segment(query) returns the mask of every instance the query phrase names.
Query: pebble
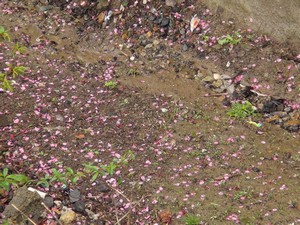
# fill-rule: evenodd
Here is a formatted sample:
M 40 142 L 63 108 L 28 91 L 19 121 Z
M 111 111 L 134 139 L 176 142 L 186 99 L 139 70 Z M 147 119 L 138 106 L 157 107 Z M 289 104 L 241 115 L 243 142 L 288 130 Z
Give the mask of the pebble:
M 182 50 L 185 51 L 189 50 L 188 49 L 188 45 L 186 44 L 185 44 L 182 46 Z
M 53 207 L 54 205 L 54 201 L 52 197 L 48 195 L 46 196 L 45 196 L 44 200 L 44 204 L 49 208 Z
M 75 212 L 84 213 L 85 211 L 85 203 L 83 201 L 79 200 L 80 201 L 76 201 L 73 205 L 74 210 Z
M 60 219 L 61 223 L 65 225 L 72 224 L 72 223 L 76 218 L 76 214 L 73 210 L 69 210 L 67 211 L 61 215 Z
M 110 190 L 109 186 L 104 183 L 99 183 L 96 187 L 96 191 L 102 192 L 106 193 L 104 192 L 109 192 Z
M 176 1 L 174 0 L 166 0 L 166 6 L 173 7 L 176 5 Z
M 161 26 L 166 27 L 169 25 L 170 19 L 168 18 L 163 18 L 161 22 Z
M 71 203 L 73 203 L 79 200 L 80 199 L 80 195 L 81 195 L 79 190 L 75 189 L 71 191 L 70 190 L 69 198 Z

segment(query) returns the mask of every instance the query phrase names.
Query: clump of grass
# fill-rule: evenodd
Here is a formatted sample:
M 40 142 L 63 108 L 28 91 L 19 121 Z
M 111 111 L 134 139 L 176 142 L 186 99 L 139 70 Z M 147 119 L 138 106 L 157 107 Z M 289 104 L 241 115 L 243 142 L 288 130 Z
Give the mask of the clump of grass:
M 201 218 L 197 216 L 192 214 L 190 214 L 186 215 L 184 218 L 183 216 L 183 221 L 185 225 L 199 225 L 201 222 Z
M 115 89 L 117 87 L 118 83 L 114 81 L 107 81 L 106 83 L 105 81 L 104 87 L 106 87 L 111 90 Z
M 0 26 L 0 39 L 2 39 L 6 41 L 10 41 L 10 36 L 7 30 L 4 30 L 6 29 L 2 26 Z
M 227 34 L 225 37 L 218 40 L 218 44 L 222 45 L 222 46 L 226 44 L 235 45 L 236 45 L 242 40 L 242 36 L 237 32 L 236 32 L 232 35 Z
M 247 101 L 243 103 L 237 103 L 233 104 L 231 108 L 227 113 L 228 116 L 233 117 L 240 119 L 243 119 L 247 117 L 252 116 L 256 114 L 256 112 L 252 104 L 248 101 Z

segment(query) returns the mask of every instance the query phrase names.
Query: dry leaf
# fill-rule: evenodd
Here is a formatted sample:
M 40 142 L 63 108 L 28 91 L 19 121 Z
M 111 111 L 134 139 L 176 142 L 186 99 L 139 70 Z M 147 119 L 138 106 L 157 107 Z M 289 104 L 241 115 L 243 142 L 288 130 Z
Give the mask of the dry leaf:
M 85 135 L 81 133 L 77 134 L 74 136 L 78 139 L 82 139 L 85 138 Z
M 166 224 L 170 224 L 172 219 L 172 214 L 170 210 L 163 210 L 159 213 L 159 217 L 162 223 Z

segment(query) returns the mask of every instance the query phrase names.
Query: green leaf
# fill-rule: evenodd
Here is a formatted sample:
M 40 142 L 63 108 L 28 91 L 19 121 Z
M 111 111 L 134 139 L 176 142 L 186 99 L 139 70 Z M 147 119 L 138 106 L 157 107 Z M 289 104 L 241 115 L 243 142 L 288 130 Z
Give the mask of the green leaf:
M 4 168 L 3 171 L 3 177 L 6 177 L 8 173 L 8 168 Z
M 0 184 L 0 188 L 3 188 L 7 190 L 8 191 L 10 187 L 10 183 L 6 181 L 1 181 Z
M 10 81 L 5 78 L 4 79 L 2 83 L 4 89 L 7 90 L 8 90 L 12 92 L 13 90 L 12 85 L 11 87 Z
M 93 182 L 96 180 L 99 175 L 99 172 L 95 173 L 94 173 L 90 181 Z
M 22 174 L 13 174 L 9 175 L 5 178 L 10 179 L 19 183 L 23 184 L 28 182 L 29 181 L 28 177 Z
M 74 172 L 72 168 L 68 167 L 67 166 L 66 171 L 72 174 L 74 174 Z

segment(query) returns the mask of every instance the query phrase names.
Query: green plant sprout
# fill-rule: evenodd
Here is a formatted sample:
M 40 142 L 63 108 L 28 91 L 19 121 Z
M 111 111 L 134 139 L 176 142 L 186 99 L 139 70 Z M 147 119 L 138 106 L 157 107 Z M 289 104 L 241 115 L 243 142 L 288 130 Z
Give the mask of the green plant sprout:
M 243 119 L 247 117 L 252 116 L 256 114 L 255 110 L 252 104 L 248 101 L 244 102 L 246 103 L 237 103 L 233 104 L 232 108 L 227 112 L 227 115 L 231 117 L 234 117 L 239 119 Z
M 222 46 L 226 44 L 235 45 L 236 45 L 242 40 L 242 36 L 237 32 L 234 32 L 234 35 L 230 36 L 232 35 L 227 34 L 225 37 L 218 40 L 218 44 L 220 44 Z
M 0 172 L 0 189 L 4 189 L 8 191 L 10 187 L 10 185 L 12 185 L 16 187 L 20 186 L 18 185 L 23 185 L 29 182 L 29 178 L 26 176 L 22 174 L 8 174 L 8 168 L 4 168 L 2 172 Z
M 92 175 L 92 179 L 91 177 L 90 181 L 93 182 L 97 179 L 100 174 L 103 175 L 103 173 L 100 169 L 100 168 L 96 166 L 91 164 L 91 163 L 87 164 L 83 164 L 84 168 L 84 171 L 87 173 Z
M 10 41 L 10 36 L 3 26 L 0 26 L 0 38 L 6 41 Z
M 199 225 L 201 222 L 200 216 L 199 218 L 198 216 L 191 214 L 187 215 L 183 218 L 183 220 L 184 224 L 187 225 Z
M 104 87 L 106 87 L 111 90 L 115 89 L 116 88 L 118 83 L 114 81 L 107 81 L 106 83 L 105 81 Z
M 11 79 L 8 79 L 9 76 L 12 76 L 13 80 L 17 76 L 21 75 L 26 71 L 27 67 L 21 66 L 11 67 L 11 72 L 7 73 L 0 73 L 0 87 L 4 89 L 12 92 L 13 90 L 12 84 L 11 83 Z
M 25 46 L 21 46 L 18 42 L 13 46 L 13 50 L 14 54 L 18 53 L 23 54 L 26 50 L 27 48 Z

